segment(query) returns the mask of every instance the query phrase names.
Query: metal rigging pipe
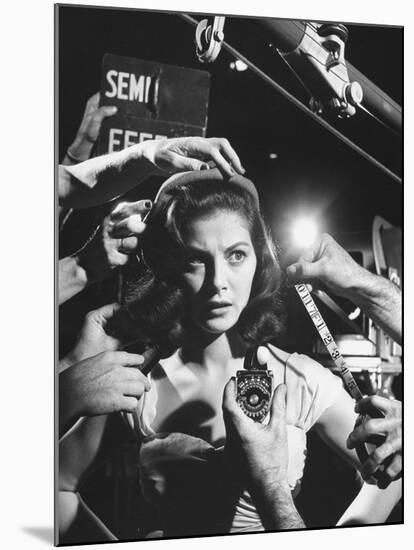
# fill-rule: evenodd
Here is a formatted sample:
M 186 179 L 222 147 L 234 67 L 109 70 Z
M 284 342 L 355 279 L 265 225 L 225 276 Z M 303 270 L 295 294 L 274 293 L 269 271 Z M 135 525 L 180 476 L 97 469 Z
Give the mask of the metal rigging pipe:
M 348 62 L 346 64 L 351 81 L 357 81 L 361 85 L 363 92 L 363 104 L 366 109 L 383 123 L 394 131 L 400 134 L 402 133 L 402 109 L 395 101 L 370 80 Z M 270 41 L 282 53 L 290 53 L 300 46 L 306 31 L 306 22 L 268 18 L 257 20 L 257 23 L 267 30 Z

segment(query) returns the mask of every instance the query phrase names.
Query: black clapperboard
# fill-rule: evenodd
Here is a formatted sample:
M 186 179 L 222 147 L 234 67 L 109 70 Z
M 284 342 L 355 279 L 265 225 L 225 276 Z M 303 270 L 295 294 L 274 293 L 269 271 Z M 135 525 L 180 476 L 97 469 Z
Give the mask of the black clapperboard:
M 96 150 L 97 154 L 102 154 L 117 151 L 149 139 L 158 139 L 168 137 L 191 136 L 205 136 L 207 123 L 210 77 L 208 72 L 128 57 L 106 54 L 103 59 L 101 80 L 100 105 L 109 105 L 118 107 L 117 115 L 105 118 L 102 124 Z

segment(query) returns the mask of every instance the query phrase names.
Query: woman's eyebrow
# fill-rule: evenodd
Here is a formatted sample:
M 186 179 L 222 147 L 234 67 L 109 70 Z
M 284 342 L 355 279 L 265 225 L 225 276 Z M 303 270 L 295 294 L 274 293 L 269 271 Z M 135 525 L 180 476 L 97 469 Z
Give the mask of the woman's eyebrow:
M 251 245 L 249 242 L 245 241 L 239 241 L 229 246 L 225 249 L 225 252 L 227 252 L 237 247 L 242 246 L 251 247 Z
M 203 248 L 197 247 L 196 245 L 188 244 L 186 245 L 185 246 L 185 252 L 188 253 L 208 254 L 208 251 Z M 237 247 L 242 246 L 250 247 L 252 246 L 250 242 L 244 241 L 239 241 L 237 242 L 232 244 L 224 248 L 224 252 L 227 252 Z

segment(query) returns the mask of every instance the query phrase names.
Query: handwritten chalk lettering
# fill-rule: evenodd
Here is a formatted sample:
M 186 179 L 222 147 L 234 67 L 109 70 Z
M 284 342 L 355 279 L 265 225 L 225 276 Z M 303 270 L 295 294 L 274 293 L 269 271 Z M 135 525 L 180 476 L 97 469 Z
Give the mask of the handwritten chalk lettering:
M 111 128 L 109 132 L 108 147 L 108 152 L 110 153 L 115 151 L 119 151 L 128 147 L 135 144 L 140 143 L 147 140 L 153 140 L 166 138 L 167 136 L 163 135 L 155 134 L 147 132 L 140 132 L 136 131 L 119 129 L 115 128 Z
M 106 74 L 106 79 L 110 87 L 110 90 L 105 91 L 105 96 L 109 98 L 116 98 L 121 100 L 136 101 L 140 103 L 148 103 L 148 98 L 151 81 L 151 77 L 144 75 L 137 76 L 136 74 L 113 70 L 109 70 Z

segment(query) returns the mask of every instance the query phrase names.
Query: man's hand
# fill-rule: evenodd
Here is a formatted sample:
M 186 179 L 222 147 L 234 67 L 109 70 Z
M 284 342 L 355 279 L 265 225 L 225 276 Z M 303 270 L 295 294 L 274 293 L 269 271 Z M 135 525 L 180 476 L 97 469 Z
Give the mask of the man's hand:
M 85 316 L 85 320 L 74 348 L 60 363 L 60 371 L 64 370 L 73 364 L 98 354 L 105 351 L 113 351 L 119 348 L 120 342 L 113 336 L 107 334 L 106 327 L 108 322 L 119 307 L 117 304 L 108 304 L 96 310 L 91 311 Z
M 209 169 L 209 162 L 213 162 L 223 174 L 230 177 L 236 173 L 243 174 L 245 171 L 242 166 L 239 158 L 227 139 L 221 138 L 183 137 L 161 140 L 147 141 L 142 144 L 144 157 L 160 170 L 171 174 L 176 172 Z
M 152 207 L 152 200 L 142 200 L 132 203 L 123 202 L 118 204 L 110 214 L 104 218 L 101 224 L 84 247 L 75 255 L 59 260 L 59 304 L 63 303 L 81 291 L 90 284 L 103 279 L 110 275 L 115 268 L 125 265 L 130 254 L 136 254 L 138 246 L 138 237 L 145 229 L 146 225 L 142 220 Z
M 141 200 L 133 203 L 119 203 L 109 215 L 105 217 L 100 227 L 92 239 L 78 254 L 79 264 L 85 271 L 88 280 L 88 284 L 105 278 L 116 268 L 126 264 L 130 254 L 136 254 L 138 246 L 139 235 L 144 231 L 146 226 L 143 219 L 153 206 L 151 200 Z
M 208 169 L 213 164 L 226 176 L 230 177 L 236 173 L 243 174 L 244 170 L 236 153 L 226 138 L 181 137 L 168 139 L 148 140 L 131 146 L 123 150 L 92 158 L 82 163 L 71 166 L 59 166 L 58 183 L 60 206 L 71 208 L 84 208 L 102 204 L 116 197 L 121 196 L 135 187 L 142 181 L 160 171 L 164 174 L 170 174 L 185 171 Z
M 119 351 L 106 351 L 77 363 L 59 373 L 59 419 L 60 433 L 65 432 L 80 416 L 92 416 L 112 413 L 118 411 L 132 411 L 137 407 L 138 401 L 144 392 L 150 390 L 150 384 L 146 377 L 136 367 L 144 362 L 144 358 L 140 355 Z
M 367 273 L 330 235 L 325 233 L 316 240 L 314 244 L 304 250 L 296 262 L 288 267 L 286 272 L 291 283 L 296 283 L 314 279 L 318 279 L 337 294 L 344 296 L 349 297 L 349 290 L 353 287 L 358 286 L 359 282 Z
M 226 450 L 230 459 L 231 467 L 237 470 L 241 465 L 241 473 L 258 511 L 265 529 L 294 529 L 305 528 L 305 524 L 296 509 L 293 500 L 287 479 L 288 457 L 288 447 L 286 421 L 286 385 L 280 384 L 276 389 L 273 396 L 269 415 L 269 422 L 266 426 L 256 422 L 246 416 L 237 403 L 235 397 L 235 382 L 232 378 L 225 387 L 223 401 L 223 412 L 226 429 Z
M 401 291 L 397 286 L 387 279 L 372 273 L 361 266 L 328 234 L 323 234 L 313 245 L 303 251 L 297 262 L 289 266 L 286 271 L 289 281 L 293 284 L 314 279 L 318 279 L 338 295 L 345 297 L 364 310 L 367 315 L 392 338 L 400 345 L 402 337 L 402 322 Z
M 248 479 L 254 483 L 266 480 L 270 483 L 287 482 L 288 449 L 287 444 L 286 415 L 286 386 L 282 384 L 277 387 L 273 396 L 269 415 L 269 423 L 265 425 L 254 421 L 245 415 L 236 401 L 235 394 L 235 382 L 232 378 L 225 387 L 223 402 L 223 412 L 227 436 L 226 444 L 230 455 L 241 457 L 243 464 L 243 468 Z
M 393 480 L 397 479 L 401 476 L 402 468 L 402 433 L 401 402 L 374 395 L 360 400 L 356 405 L 355 411 L 363 415 L 371 415 L 374 409 L 379 409 L 385 413 L 385 418 L 378 419 L 372 418 L 358 425 L 349 436 L 347 442 L 347 447 L 351 449 L 356 447 L 358 443 L 368 442 L 373 435 L 377 434 L 381 434 L 385 435 L 385 441 L 372 452 L 367 460 L 362 466 L 362 477 L 366 480 L 371 479 L 377 469 L 383 466 L 383 471 L 378 477 L 377 483 L 380 488 L 386 488 Z
M 90 97 L 86 105 L 82 120 L 76 136 L 73 142 L 68 149 L 69 157 L 66 157 L 63 164 L 69 164 L 75 162 L 81 162 L 87 160 L 90 156 L 93 147 L 98 137 L 103 120 L 107 117 L 112 116 L 117 112 L 117 107 L 113 106 L 103 106 L 99 107 L 100 94 L 98 92 Z

